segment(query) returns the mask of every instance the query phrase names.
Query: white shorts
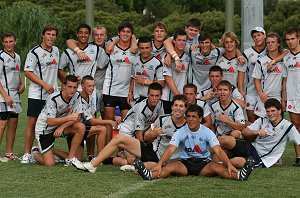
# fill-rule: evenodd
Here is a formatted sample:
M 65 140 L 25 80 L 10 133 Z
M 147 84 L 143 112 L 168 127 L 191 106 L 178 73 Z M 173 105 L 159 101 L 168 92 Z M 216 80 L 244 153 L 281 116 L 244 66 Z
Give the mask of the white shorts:
M 286 107 L 286 111 L 298 114 L 300 114 L 300 99 L 296 99 L 298 100 L 288 100 L 287 103 Z
M 255 108 L 255 104 L 256 106 L 258 96 L 246 95 L 246 105 L 245 109 L 250 110 L 254 110 Z
M 13 112 L 17 114 L 18 114 L 23 111 L 22 110 L 21 104 L 22 103 L 18 102 L 13 103 L 13 106 L 12 107 L 8 106 L 5 102 L 1 102 L 0 105 L 0 112 L 9 112 L 7 111 Z

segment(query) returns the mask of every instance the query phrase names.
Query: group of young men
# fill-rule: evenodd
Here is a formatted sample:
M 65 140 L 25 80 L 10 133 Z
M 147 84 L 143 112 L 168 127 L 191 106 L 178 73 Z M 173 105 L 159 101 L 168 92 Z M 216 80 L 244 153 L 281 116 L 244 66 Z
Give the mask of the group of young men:
M 263 28 L 257 26 L 250 31 L 255 45 L 242 53 L 238 50 L 239 40 L 233 32 L 225 32 L 221 40 L 222 47 L 218 48 L 212 44 L 213 38 L 209 33 L 200 33 L 201 25 L 198 19 L 190 19 L 185 29 L 178 29 L 171 38 L 166 39 L 167 27 L 161 22 L 155 23 L 153 29 L 153 40 L 147 37 L 135 38 L 133 25 L 128 22 L 121 23 L 118 28 L 118 35 L 107 42 L 106 29 L 102 26 L 92 28 L 85 24 L 79 25 L 76 32 L 77 40 L 67 40 L 67 47 L 60 56 L 58 48 L 53 45 L 58 33 L 57 27 L 48 24 L 43 30 L 42 43 L 28 52 L 24 67 L 25 76 L 30 80 L 28 96 L 27 126 L 25 132 L 25 153 L 21 159 L 21 164 L 36 161 L 41 164 L 51 166 L 59 159 L 63 159 L 66 165 L 74 165 L 77 169 L 92 172 L 102 163 L 122 165 L 121 170 L 136 170 L 146 180 L 167 177 L 172 174 L 181 176 L 188 175 L 219 176 L 223 178 L 246 181 L 254 167 L 269 167 L 275 164 L 281 157 L 288 139 L 295 143 L 296 159 L 295 166 L 300 166 L 300 108 L 300 93 L 298 85 L 300 74 L 300 43 L 300 32 L 294 28 L 287 29 L 284 34 L 289 50 L 282 51 L 280 37 L 274 33 L 267 34 Z M 13 148 L 18 117 L 21 110 L 20 95 L 24 90 L 24 84 L 20 77 L 20 58 L 14 51 L 16 39 L 13 33 L 4 33 L 2 37 L 3 49 L 0 53 L 0 67 L 1 121 L 0 141 L 7 126 L 7 152 L 1 160 L 14 159 Z M 55 148 L 54 143 L 57 137 L 65 137 L 69 149 L 63 151 Z M 87 147 L 88 162 L 82 163 L 85 142 Z M 289 111 L 292 124 L 281 116 L 285 110 Z M 116 109 L 120 110 L 121 122 L 115 119 Z M 112 138 L 113 130 L 119 129 L 119 135 Z M 63 83 L 60 91 L 57 85 L 58 78 Z M 98 156 L 94 157 L 95 138 Z M 35 137 L 39 148 L 32 147 Z M 88 38 L 92 32 L 93 42 L 89 43 Z M 65 72 L 68 66 L 70 75 Z M 248 120 L 244 115 L 245 107 Z M 96 117 L 97 112 L 101 113 L 100 117 Z

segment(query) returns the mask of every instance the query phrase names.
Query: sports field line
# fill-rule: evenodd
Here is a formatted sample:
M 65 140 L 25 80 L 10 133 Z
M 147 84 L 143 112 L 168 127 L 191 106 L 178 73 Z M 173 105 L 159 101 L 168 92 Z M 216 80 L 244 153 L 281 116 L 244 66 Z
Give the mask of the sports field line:
M 133 192 L 139 192 L 136 190 L 138 190 L 146 186 L 151 185 L 155 182 L 159 181 L 160 180 L 144 181 L 144 180 L 138 183 L 136 183 L 130 186 L 128 186 L 118 191 L 107 196 L 104 197 L 107 198 L 115 198 L 124 197 L 129 194 Z

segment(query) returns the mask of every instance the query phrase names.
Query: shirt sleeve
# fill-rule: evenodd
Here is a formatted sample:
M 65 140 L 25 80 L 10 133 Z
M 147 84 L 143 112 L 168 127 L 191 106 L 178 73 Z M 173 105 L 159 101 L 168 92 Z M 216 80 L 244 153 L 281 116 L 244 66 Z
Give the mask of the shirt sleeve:
M 35 55 L 31 52 L 30 51 L 27 55 L 27 56 L 24 67 L 24 71 L 34 71 L 38 61 Z
M 69 63 L 69 59 L 65 52 L 65 50 L 61 55 L 59 65 L 58 69 L 59 68 L 60 69 L 64 69 L 68 64 Z
M 108 64 L 109 59 L 108 58 L 107 54 L 105 53 L 104 49 L 98 46 L 97 47 L 99 51 L 99 53 L 97 59 L 97 67 L 101 69 L 105 68 Z
M 245 116 L 244 115 L 243 110 L 240 106 L 235 112 L 234 114 L 235 122 L 242 123 L 240 124 L 245 124 Z
M 254 121 L 251 125 L 247 126 L 250 130 L 252 130 L 257 131 L 261 129 L 262 123 L 262 118 L 258 118 L 258 119 Z
M 262 78 L 262 68 L 260 62 L 261 61 L 257 61 L 254 68 L 252 76 L 253 78 L 260 79 Z
M 288 135 L 290 141 L 291 140 L 294 144 L 299 145 L 300 145 L 300 134 L 297 130 L 295 126 L 294 125 Z

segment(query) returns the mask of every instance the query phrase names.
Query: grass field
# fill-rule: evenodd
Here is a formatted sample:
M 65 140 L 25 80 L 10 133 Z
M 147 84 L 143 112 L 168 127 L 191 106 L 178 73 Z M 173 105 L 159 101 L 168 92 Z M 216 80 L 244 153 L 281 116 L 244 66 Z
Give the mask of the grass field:
M 140 177 L 128 172 L 121 172 L 117 166 L 108 165 L 99 167 L 95 174 L 80 172 L 73 167 L 65 167 L 61 164 L 54 167 L 46 167 L 35 164 L 28 164 L 24 165 L 17 161 L 11 161 L 7 163 L 0 163 L 0 197 L 299 197 L 300 193 L 299 182 L 300 184 L 300 168 L 296 168 L 291 166 L 294 160 L 294 151 L 291 143 L 289 143 L 283 157 L 284 166 L 267 169 L 255 169 L 248 182 L 231 181 L 218 178 L 192 177 L 172 177 L 149 182 L 143 181 Z M 26 125 L 27 94 L 22 95 L 23 111 L 20 116 L 15 145 L 15 153 L 19 156 L 23 155 L 24 139 L 24 132 Z M 56 141 L 56 147 L 65 148 L 65 140 L 61 138 Z M 5 153 L 5 137 L 3 142 L 0 146 L 0 154 Z

